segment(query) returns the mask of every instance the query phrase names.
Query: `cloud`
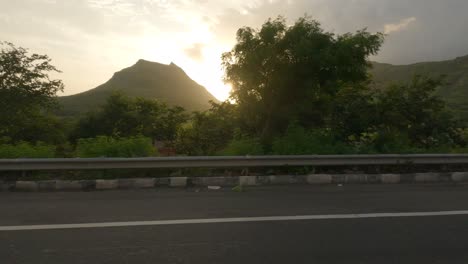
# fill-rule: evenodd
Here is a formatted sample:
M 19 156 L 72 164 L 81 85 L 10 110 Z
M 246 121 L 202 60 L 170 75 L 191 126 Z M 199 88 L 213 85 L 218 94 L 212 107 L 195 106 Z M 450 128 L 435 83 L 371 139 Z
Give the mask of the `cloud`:
M 239 1 L 238 6 L 232 6 L 223 10 L 221 14 L 210 14 L 212 30 L 220 42 L 231 45 L 235 42 L 235 33 L 240 27 L 247 26 L 259 28 L 268 18 L 283 14 L 291 25 L 297 18 L 306 14 L 320 22 L 325 30 L 338 34 L 355 31 L 359 29 L 366 28 L 371 32 L 383 31 L 389 33 L 394 33 L 398 31 L 398 34 L 389 34 L 380 53 L 373 60 L 397 64 L 407 64 L 421 61 L 449 59 L 468 54 L 468 23 L 468 17 L 465 12 L 468 8 L 468 1 L 464 0 L 355 0 L 256 0 L 254 5 L 249 5 L 247 1 Z M 245 9 L 249 12 L 241 12 Z
M 286 17 L 289 25 L 306 14 L 319 21 L 325 30 L 340 34 L 366 28 L 371 32 L 383 31 L 389 34 L 381 51 L 373 60 L 398 64 L 404 64 L 422 61 L 448 59 L 468 54 L 468 31 L 467 0 L 266 0 L 55 0 L 0 0 L 0 40 L 11 41 L 32 51 L 49 55 L 64 72 L 61 76 L 65 82 L 67 93 L 79 92 L 94 87 L 109 78 L 113 72 L 129 65 L 141 58 L 166 63 L 174 61 L 195 77 L 202 68 L 210 64 L 209 70 L 213 72 L 220 67 L 220 55 L 234 46 L 237 29 L 246 26 L 258 28 L 268 19 L 282 15 Z
M 393 24 L 386 24 L 384 27 L 384 33 L 387 34 L 404 30 L 408 28 L 408 26 L 417 20 L 415 17 L 412 17 L 401 20 L 399 23 Z
M 203 61 L 203 50 L 205 46 L 205 44 L 201 43 L 196 43 L 191 46 L 185 49 L 184 48 L 184 52 L 187 56 L 196 61 Z

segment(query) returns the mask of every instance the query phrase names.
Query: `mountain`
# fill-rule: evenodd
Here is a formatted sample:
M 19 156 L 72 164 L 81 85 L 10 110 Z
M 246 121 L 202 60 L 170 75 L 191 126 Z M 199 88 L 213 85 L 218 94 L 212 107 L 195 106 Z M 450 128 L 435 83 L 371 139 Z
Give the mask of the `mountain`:
M 437 93 L 446 100 L 448 107 L 460 118 L 467 122 L 468 122 L 468 55 L 451 60 L 436 62 L 426 62 L 407 65 L 393 65 L 374 62 L 373 65 L 372 73 L 374 82 L 377 87 L 382 87 L 397 82 L 407 82 L 411 80 L 415 74 L 422 74 L 434 77 L 438 77 L 442 75 L 446 76 L 445 80 L 447 84 L 444 85 L 437 90 Z
M 172 105 L 179 105 L 190 111 L 197 110 L 204 110 L 208 108 L 210 100 L 217 101 L 205 88 L 189 78 L 185 72 L 179 67 L 172 63 L 168 65 L 143 60 L 139 60 L 137 63 L 114 74 L 112 78 L 105 83 L 95 88 L 85 92 L 74 95 L 59 97 L 59 102 L 63 108 L 59 114 L 65 116 L 71 116 L 78 115 L 97 108 L 105 103 L 106 99 L 115 91 L 119 91 L 128 96 L 157 99 Z

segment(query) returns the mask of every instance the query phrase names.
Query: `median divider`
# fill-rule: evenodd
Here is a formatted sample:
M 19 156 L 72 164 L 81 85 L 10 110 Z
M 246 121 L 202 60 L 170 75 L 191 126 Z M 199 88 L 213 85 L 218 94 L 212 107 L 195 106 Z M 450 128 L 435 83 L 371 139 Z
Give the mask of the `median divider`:
M 187 185 L 187 177 L 170 177 L 170 181 L 169 186 L 172 187 L 186 187 Z
M 182 188 L 193 187 L 222 186 L 220 187 L 249 186 L 288 185 L 300 184 L 305 185 L 356 184 L 389 184 L 412 183 L 416 184 L 423 183 L 468 183 L 468 172 L 455 172 L 451 173 L 424 173 L 402 174 L 322 174 L 300 175 L 246 176 L 193 177 L 146 178 L 123 179 L 73 180 L 22 181 L 10 182 L 0 181 L 0 191 L 21 191 L 25 192 L 48 191 L 79 191 L 102 190 L 131 189 L 142 189 L 164 187 Z
M 96 188 L 97 190 L 101 190 L 118 189 L 119 187 L 119 181 L 121 180 L 96 180 Z
M 454 172 L 456 173 L 452 173 L 451 177 L 451 181 L 456 182 L 468 182 L 468 172 Z
M 401 175 L 397 174 L 382 174 L 380 177 L 381 183 L 386 184 L 396 184 L 400 183 L 401 179 Z

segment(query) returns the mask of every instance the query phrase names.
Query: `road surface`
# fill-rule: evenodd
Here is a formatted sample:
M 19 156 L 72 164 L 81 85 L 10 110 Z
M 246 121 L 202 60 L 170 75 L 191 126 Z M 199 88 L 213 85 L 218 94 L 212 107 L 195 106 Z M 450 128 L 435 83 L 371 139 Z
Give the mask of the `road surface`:
M 442 185 L 352 185 L 346 186 L 293 186 L 253 188 L 241 193 L 224 190 L 190 189 L 169 189 L 60 193 L 0 193 L 0 263 L 246 263 L 444 263 L 468 263 L 468 186 Z

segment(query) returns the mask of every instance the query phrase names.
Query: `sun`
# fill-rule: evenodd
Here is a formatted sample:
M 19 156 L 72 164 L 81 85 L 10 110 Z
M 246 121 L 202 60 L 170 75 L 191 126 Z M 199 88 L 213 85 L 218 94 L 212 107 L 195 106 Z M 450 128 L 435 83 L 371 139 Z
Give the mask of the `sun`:
M 194 60 L 189 58 L 185 56 L 180 61 L 180 65 L 176 63 L 178 65 L 186 72 L 188 76 L 198 83 L 203 86 L 219 100 L 224 101 L 228 99 L 232 88 L 230 84 L 226 84 L 223 80 L 224 72 L 221 66 L 221 57 L 222 51 L 217 51 L 212 50 L 208 51 L 204 51 L 201 60 Z
M 196 70 L 193 75 L 193 79 L 201 85 L 203 86 L 219 100 L 223 101 L 227 100 L 230 94 L 232 86 L 229 84 L 224 83 L 222 79 L 223 77 L 223 73 L 210 65 L 204 65 L 200 69 Z
M 172 62 L 184 70 L 187 75 L 196 82 L 206 88 L 217 100 L 224 101 L 228 99 L 231 91 L 231 85 L 224 83 L 223 78 L 224 74 L 221 57 L 223 52 L 230 48 L 220 45 L 214 41 L 202 43 L 198 39 L 192 40 L 183 44 L 170 42 L 157 42 L 154 37 L 146 37 L 141 43 L 141 50 L 143 50 L 143 57 L 153 61 L 168 64 Z M 199 56 L 196 58 L 190 57 L 185 51 L 189 47 L 198 44 L 202 44 Z M 157 48 L 155 48 L 155 43 L 157 43 Z

